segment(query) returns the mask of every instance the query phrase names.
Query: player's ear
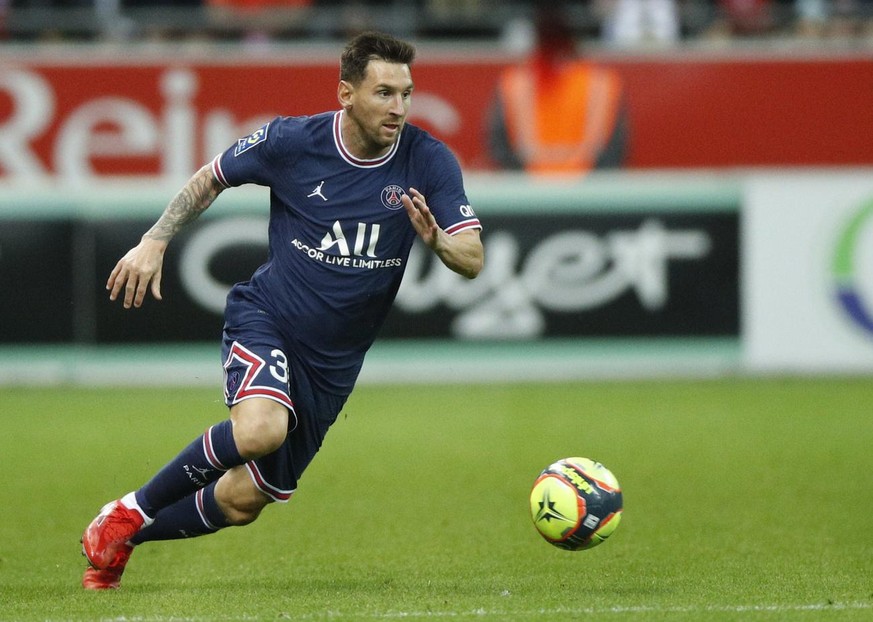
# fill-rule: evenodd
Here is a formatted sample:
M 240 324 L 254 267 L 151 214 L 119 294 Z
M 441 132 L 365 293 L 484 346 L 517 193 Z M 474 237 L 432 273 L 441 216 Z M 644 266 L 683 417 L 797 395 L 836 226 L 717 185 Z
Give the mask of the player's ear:
M 341 106 L 345 110 L 351 109 L 352 104 L 352 96 L 354 89 L 350 83 L 344 80 L 341 80 L 338 85 L 337 94 L 338 100 Z

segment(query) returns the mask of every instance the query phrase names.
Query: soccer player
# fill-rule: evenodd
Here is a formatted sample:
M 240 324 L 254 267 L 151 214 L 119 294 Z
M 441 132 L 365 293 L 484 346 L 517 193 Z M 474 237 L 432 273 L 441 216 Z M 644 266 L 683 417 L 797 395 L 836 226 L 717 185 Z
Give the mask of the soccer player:
M 416 50 L 407 43 L 381 33 L 364 33 L 351 40 L 342 53 L 337 95 L 341 109 L 310 116 L 276 118 L 239 141 L 194 174 L 164 210 L 157 222 L 112 270 L 107 283 L 110 300 L 122 299 L 124 308 L 140 307 L 148 291 L 159 301 L 163 255 L 172 237 L 208 207 L 224 189 L 250 183 L 271 187 L 268 259 L 247 282 L 236 284 L 228 294 L 222 348 L 229 419 L 211 426 L 141 487 L 106 505 L 83 533 L 83 552 L 90 565 L 82 578 L 85 589 L 117 588 L 134 546 L 150 541 L 192 537 L 212 533 L 227 526 L 251 524 L 268 503 L 287 502 L 352 390 L 364 358 L 393 302 L 414 240 L 419 237 L 449 269 L 473 279 L 484 265 L 479 222 L 466 196 L 459 164 L 444 144 L 406 121 L 414 89 L 410 68 Z

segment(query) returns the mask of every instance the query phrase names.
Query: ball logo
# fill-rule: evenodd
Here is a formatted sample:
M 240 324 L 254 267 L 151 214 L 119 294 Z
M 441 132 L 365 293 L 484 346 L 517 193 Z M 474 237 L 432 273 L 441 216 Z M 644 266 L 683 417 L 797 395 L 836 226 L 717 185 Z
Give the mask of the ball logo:
M 390 210 L 395 210 L 399 209 L 403 206 L 401 197 L 406 193 L 401 186 L 392 184 L 385 187 L 381 192 L 381 200 L 383 205 Z
M 861 242 L 868 230 L 873 231 L 873 200 L 870 200 L 861 207 L 848 222 L 838 239 L 832 263 L 832 272 L 836 288 L 836 299 L 849 319 L 873 337 L 873 315 L 871 311 L 873 300 L 865 300 L 864 291 L 860 288 L 863 281 L 860 277 L 856 263 L 861 250 L 865 247 Z
M 592 494 L 594 491 L 593 487 L 582 477 L 578 473 L 574 468 L 564 465 L 561 470 L 570 482 L 579 490 L 585 493 Z

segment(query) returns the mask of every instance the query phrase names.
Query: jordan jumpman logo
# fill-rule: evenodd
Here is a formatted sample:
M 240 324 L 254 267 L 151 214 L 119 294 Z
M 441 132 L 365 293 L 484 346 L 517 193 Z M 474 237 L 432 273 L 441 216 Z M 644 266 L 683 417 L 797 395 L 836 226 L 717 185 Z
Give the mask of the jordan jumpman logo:
M 319 196 L 324 200 L 322 201 L 327 201 L 327 198 L 323 195 L 321 190 L 325 182 L 321 180 L 321 182 L 307 197 Z

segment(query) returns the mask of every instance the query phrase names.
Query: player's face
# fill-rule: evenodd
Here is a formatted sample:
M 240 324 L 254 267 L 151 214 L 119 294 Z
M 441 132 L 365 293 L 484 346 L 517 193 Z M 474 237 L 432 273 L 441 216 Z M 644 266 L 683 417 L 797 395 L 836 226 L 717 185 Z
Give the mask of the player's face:
M 408 65 L 372 60 L 368 65 L 364 80 L 356 86 L 341 81 L 338 95 L 346 113 L 343 128 L 343 139 L 346 146 L 354 154 L 363 159 L 374 158 L 386 153 L 399 137 L 410 108 L 413 83 Z

